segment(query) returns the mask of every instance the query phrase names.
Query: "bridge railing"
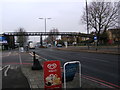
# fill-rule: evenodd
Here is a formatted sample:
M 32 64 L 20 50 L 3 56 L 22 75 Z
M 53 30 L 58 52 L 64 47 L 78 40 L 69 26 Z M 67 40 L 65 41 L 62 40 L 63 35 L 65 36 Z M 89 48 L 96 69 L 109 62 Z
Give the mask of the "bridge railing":
M 50 33 L 52 32 L 28 32 L 24 33 L 12 32 L 7 32 L 3 33 L 3 35 L 10 36 L 38 36 L 51 35 L 62 35 L 75 36 L 88 37 L 93 37 L 93 36 L 89 34 L 85 34 L 78 32 L 57 32 L 59 33 L 54 32 Z

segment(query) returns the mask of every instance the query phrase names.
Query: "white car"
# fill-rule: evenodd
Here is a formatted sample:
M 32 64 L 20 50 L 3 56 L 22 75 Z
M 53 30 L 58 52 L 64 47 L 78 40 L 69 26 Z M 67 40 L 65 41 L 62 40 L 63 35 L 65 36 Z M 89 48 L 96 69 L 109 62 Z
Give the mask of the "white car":
M 35 47 L 34 43 L 30 43 L 29 46 L 30 49 L 35 49 Z
M 57 44 L 57 47 L 62 47 L 62 44 Z
M 53 45 L 49 44 L 48 43 L 47 47 L 51 47 Z

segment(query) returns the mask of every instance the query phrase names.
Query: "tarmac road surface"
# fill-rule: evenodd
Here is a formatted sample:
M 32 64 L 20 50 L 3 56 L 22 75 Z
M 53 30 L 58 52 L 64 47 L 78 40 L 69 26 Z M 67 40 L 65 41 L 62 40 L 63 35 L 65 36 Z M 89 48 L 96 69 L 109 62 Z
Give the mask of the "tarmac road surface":
M 22 90 L 22 89 L 29 90 L 30 90 L 30 87 L 28 82 L 26 78 L 23 74 L 21 70 L 20 59 L 19 60 L 20 56 L 19 58 L 19 53 L 15 51 L 6 51 L 4 52 L 3 50 L 2 55 L 2 66 L 0 70 L 1 73 L 2 71 L 2 88 L 3 90 L 6 89 L 14 89 L 18 88 Z

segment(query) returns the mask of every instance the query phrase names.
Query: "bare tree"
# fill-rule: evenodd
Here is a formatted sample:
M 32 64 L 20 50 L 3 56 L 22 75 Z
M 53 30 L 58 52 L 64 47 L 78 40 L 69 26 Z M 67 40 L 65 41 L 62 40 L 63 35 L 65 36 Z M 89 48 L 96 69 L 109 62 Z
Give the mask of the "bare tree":
M 116 27 L 118 20 L 118 12 L 117 3 L 107 2 L 101 1 L 103 2 L 91 2 L 88 6 L 88 10 L 87 8 L 88 12 L 88 23 L 89 29 L 94 29 L 97 34 L 98 35 L 99 35 L 101 31 L 107 30 L 107 29 L 112 27 Z M 82 22 L 85 24 L 87 24 L 86 11 L 85 9 L 83 16 L 82 17 Z
M 57 28 L 54 28 L 50 30 L 50 34 L 47 39 L 47 40 L 49 43 L 53 43 L 53 41 L 55 41 L 58 37 L 58 35 L 57 35 L 59 32 Z
M 118 28 L 120 28 L 120 0 L 118 3 Z
M 27 32 L 23 29 L 25 28 L 19 28 L 17 31 L 18 35 L 19 35 L 21 36 L 17 36 L 17 41 L 20 45 L 20 47 L 22 47 L 27 43 L 28 37 L 29 36 L 25 36 L 23 35 Z

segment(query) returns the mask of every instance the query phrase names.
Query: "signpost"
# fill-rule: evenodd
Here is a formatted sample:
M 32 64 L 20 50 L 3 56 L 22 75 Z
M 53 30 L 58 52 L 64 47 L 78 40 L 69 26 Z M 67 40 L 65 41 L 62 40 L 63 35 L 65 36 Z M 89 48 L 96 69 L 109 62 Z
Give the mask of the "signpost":
M 49 88 L 47 89 L 52 88 L 50 89 L 57 88 L 62 88 L 62 84 L 61 79 L 62 79 L 61 76 L 61 66 L 60 68 L 61 64 L 60 66 L 60 61 L 47 61 L 45 62 L 44 63 L 44 82 L 45 88 Z
M 94 36 L 94 41 L 97 42 L 97 36 Z
M 73 80 L 77 72 L 79 74 L 79 78 L 78 76 L 79 81 L 78 84 L 79 82 L 79 87 L 81 87 L 81 65 L 79 61 L 73 61 L 71 62 L 66 62 L 64 65 L 64 78 L 63 76 L 64 82 L 64 88 L 66 88 L 66 82 L 71 81 Z
M 96 49 L 97 52 L 97 36 L 94 36 L 94 40 Z

